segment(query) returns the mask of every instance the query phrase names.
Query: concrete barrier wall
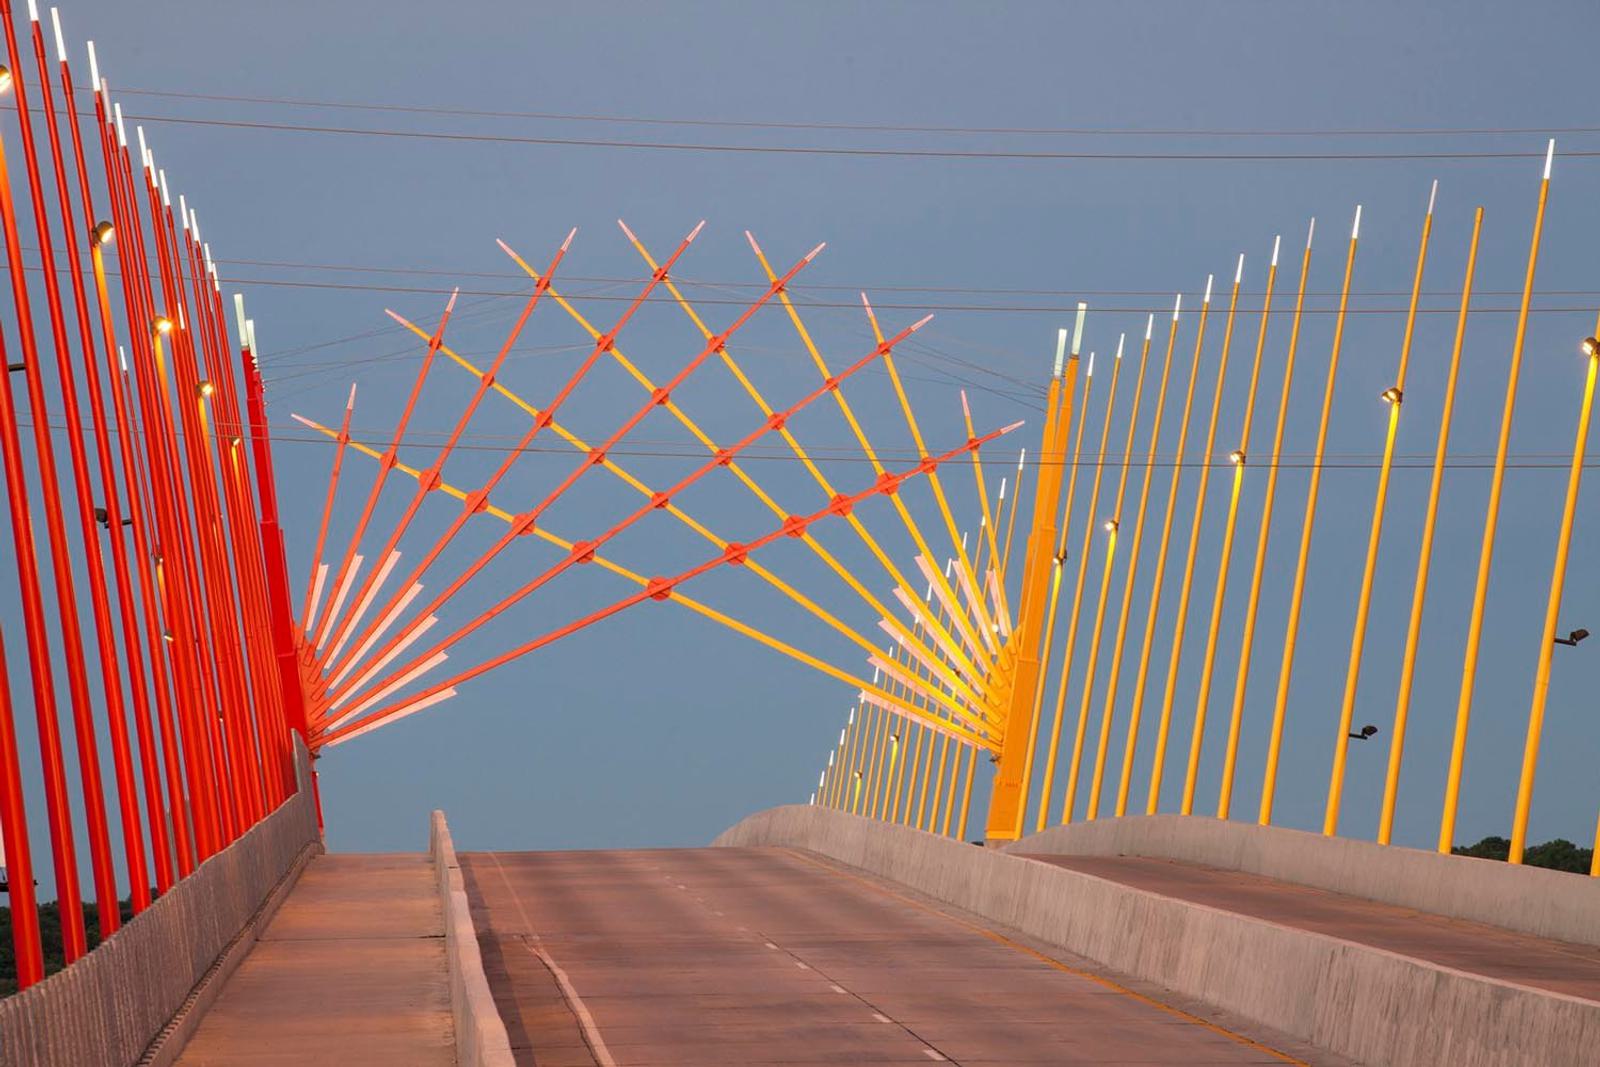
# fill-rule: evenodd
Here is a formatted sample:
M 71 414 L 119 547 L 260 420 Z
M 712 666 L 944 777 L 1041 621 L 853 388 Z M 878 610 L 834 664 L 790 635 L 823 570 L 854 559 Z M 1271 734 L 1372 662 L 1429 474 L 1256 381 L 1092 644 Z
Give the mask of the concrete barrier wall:
M 457 1056 L 460 1067 L 513 1067 L 514 1062 L 506 1029 L 496 1007 L 483 967 L 481 954 L 457 858 L 444 812 L 435 810 L 430 821 L 430 852 L 435 868 L 445 928 L 452 1012 L 456 1037 Z
M 1358 1062 L 1399 1067 L 1498 1067 L 1590 1064 L 1600 1043 L 1600 1004 L 1454 971 L 1381 950 L 1153 894 L 1071 870 L 816 806 L 790 806 L 754 814 L 716 838 L 717 846 L 783 846 L 807 849 L 896 882 L 1102 964 L 1113 971 L 1157 984 Z
M 1583 944 L 1600 945 L 1600 881 L 1568 873 L 1278 828 L 1216 819 L 1158 815 L 1107 819 L 1053 828 L 1005 846 L 1009 852 L 1075 855 L 1129 855 L 1170 859 L 1249 873 L 1451 917 L 1471 920 L 1525 933 Z
M 319 847 L 320 837 L 309 779 L 309 763 L 301 749 L 300 790 L 224 851 L 217 853 L 81 960 L 0 1004 L 0 1063 L 7 1067 L 123 1067 L 137 1063 L 190 999 L 190 995 L 308 849 Z

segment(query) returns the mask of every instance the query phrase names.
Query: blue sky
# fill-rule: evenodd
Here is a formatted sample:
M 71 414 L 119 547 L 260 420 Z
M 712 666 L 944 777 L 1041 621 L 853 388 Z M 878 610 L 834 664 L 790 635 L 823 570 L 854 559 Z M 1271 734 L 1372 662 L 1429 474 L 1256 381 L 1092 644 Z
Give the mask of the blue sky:
M 304 578 L 330 451 L 291 429 L 290 412 L 335 421 L 351 380 L 361 384 L 355 425 L 374 437 L 393 420 L 420 353 L 389 328 L 385 307 L 431 324 L 453 284 L 467 291 L 449 338 L 466 353 L 489 354 L 515 313 L 517 284 L 495 238 L 541 265 L 574 225 L 579 233 L 562 271 L 575 293 L 614 297 L 643 283 L 642 268 L 613 222 L 621 216 L 659 256 L 703 217 L 708 225 L 679 268 L 697 299 L 732 301 L 761 276 L 741 233 L 751 228 L 776 262 L 829 242 L 806 276 L 807 320 L 836 363 L 869 346 L 854 290 L 874 291 L 888 328 L 937 312 L 903 363 L 934 443 L 961 439 L 958 388 L 968 388 L 980 426 L 1030 419 L 1016 443 L 1034 443 L 1056 330 L 1079 299 L 1091 304 L 1085 343 L 1102 357 L 1181 290 L 1192 309 L 1209 272 L 1225 287 L 1243 251 L 1247 307 L 1255 307 L 1275 234 L 1284 236 L 1277 306 L 1286 309 L 1309 217 L 1319 223 L 1286 455 L 1310 452 L 1351 214 L 1363 204 L 1362 238 L 1329 450 L 1344 462 L 1325 475 L 1277 809 L 1285 825 L 1319 826 L 1386 410 L 1375 397 L 1392 380 L 1419 228 L 1433 178 L 1441 186 L 1357 716 L 1384 731 L 1351 753 L 1344 832 L 1373 834 L 1418 531 L 1473 208 L 1485 206 L 1485 228 L 1440 527 L 1396 841 L 1427 846 L 1434 837 L 1505 372 L 1547 129 L 1593 126 L 1593 5 L 1168 3 L 573 4 L 148 3 L 80 2 L 63 11 L 70 39 L 96 38 L 105 75 L 201 218 L 230 292 L 242 289 L 258 324 L 295 582 Z M 748 811 L 805 798 L 851 699 L 843 686 L 672 607 L 648 604 L 470 685 L 451 703 L 331 752 L 320 764 L 331 846 L 346 849 L 420 848 L 428 809 L 446 808 L 462 847 L 541 848 L 700 844 Z M 1582 365 L 1574 347 L 1595 321 L 1600 160 L 1600 132 L 1561 133 L 1496 560 L 1458 839 L 1507 832 Z M 1595 819 L 1594 647 L 1559 652 L 1532 836 L 1590 839 Z M 1243 154 L 1529 153 L 1526 157 L 1459 159 L 1026 159 L 760 154 L 365 136 L 241 127 L 245 122 L 559 139 L 1042 153 Z M 1254 812 L 1307 472 L 1295 466 L 1281 477 L 1234 813 Z M 546 114 L 799 123 L 1107 131 L 1010 134 L 673 125 L 334 109 L 151 95 L 136 90 Z M 1199 797 L 1211 811 L 1264 469 L 1248 477 Z M 559 386 L 585 338 L 554 306 L 538 310 L 504 377 L 537 404 Z M 1214 477 L 1174 718 L 1175 749 L 1186 747 L 1228 479 Z M 704 596 L 851 666 L 858 652 L 735 574 L 705 578 Z M 748 327 L 742 358 L 775 402 L 809 389 L 813 372 L 781 313 L 766 312 Z M 555 587 L 471 651 L 484 655 L 627 591 L 587 573 Z M 699 347 L 671 307 L 649 307 L 623 336 L 626 350 L 663 378 Z M 684 406 L 726 438 L 751 429 L 758 415 L 722 368 L 708 365 L 682 393 Z M 701 550 L 665 525 L 644 525 L 620 541 L 617 555 L 653 573 L 693 563 Z M 640 400 L 611 368 L 573 399 L 570 423 L 599 436 Z M 694 514 L 748 539 L 768 522 L 730 477 L 693 495 Z M 1237 434 L 1257 319 L 1241 314 L 1223 403 L 1218 457 Z M 874 620 L 791 546 L 776 546 L 771 562 L 865 628 Z M 627 497 L 597 484 L 560 506 L 565 528 L 598 531 L 619 515 Z M 1270 326 L 1254 438 L 1269 440 L 1289 323 L 1276 314 Z M 869 373 L 850 394 L 892 448 L 909 448 L 883 377 Z M 1600 571 L 1577 553 L 1562 626 L 1594 625 Z M 835 412 L 819 410 L 795 421 L 797 436 L 824 451 L 850 443 Z M 465 619 L 509 576 L 552 557 L 523 548 L 455 609 Z M 819 506 L 790 462 L 760 468 L 795 511 Z M 442 372 L 422 420 L 443 430 L 467 391 Z M 636 434 L 643 450 L 686 451 L 687 436 L 657 413 Z M 485 447 L 524 429 L 514 408 L 498 404 L 473 426 Z M 1221 338 L 1220 302 L 1206 343 L 1194 433 L 1200 433 Z M 566 470 L 564 456 L 536 455 L 518 485 L 529 494 Z M 1183 479 L 1169 580 L 1182 558 L 1197 476 Z M 662 480 L 690 461 L 642 455 L 638 469 Z M 1187 375 L 1195 320 L 1186 314 L 1173 378 Z M 1577 544 L 1593 539 L 1598 489 L 1580 509 Z M 1128 365 L 1111 438 L 1119 451 L 1132 377 Z M 1139 638 L 1151 559 L 1147 553 L 1129 642 Z M 1165 594 L 1158 652 L 1171 631 L 1176 584 Z M 487 447 L 460 462 L 464 482 L 495 454 Z M 1015 463 L 1011 444 L 993 454 L 992 480 Z M 1164 808 L 1174 808 L 1182 765 L 1172 763 Z M 838 461 L 829 472 L 862 485 L 859 465 Z M 1154 515 L 1167 499 L 1164 469 L 1151 496 Z M 1468 128 L 1498 133 L 1349 133 Z M 1214 130 L 1316 132 L 1223 137 Z M 361 265 L 363 273 L 274 264 Z M 719 324 L 738 309 L 706 303 Z M 620 305 L 584 304 L 602 320 Z

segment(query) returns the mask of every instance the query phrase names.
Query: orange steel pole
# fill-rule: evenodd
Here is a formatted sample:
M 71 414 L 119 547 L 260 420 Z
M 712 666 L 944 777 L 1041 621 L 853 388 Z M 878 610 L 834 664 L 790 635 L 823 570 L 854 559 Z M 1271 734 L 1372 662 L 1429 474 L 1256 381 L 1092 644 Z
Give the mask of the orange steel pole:
M 1198 327 L 1185 401 L 1173 461 L 1173 466 L 1141 647 L 1119 788 L 1117 816 L 1124 814 L 1138 736 L 1159 609 L 1172 528 L 1174 522 L 1189 428 L 1213 286 L 1213 277 L 1209 275 L 1199 315 Z M 1164 751 L 1164 740 L 1159 738 L 1155 763 L 1158 767 Z
M 1353 628 L 1345 689 L 1340 714 L 1340 728 L 1335 743 L 1323 832 L 1328 837 L 1337 833 L 1349 742 L 1373 588 L 1404 391 L 1432 223 L 1438 182 L 1434 180 L 1419 242 L 1413 285 L 1394 384 L 1382 394 L 1390 409 L 1355 620 Z
M 1182 814 L 1191 814 L 1201 752 L 1203 743 L 1222 612 L 1224 605 L 1232 556 L 1251 423 L 1253 416 L 1278 265 L 1280 239 L 1275 237 L 1265 289 L 1257 342 L 1247 392 L 1239 446 L 1228 458 L 1234 467 L 1228 512 L 1226 517 L 1204 653 L 1183 796 Z M 1219 374 L 1218 392 L 1220 396 L 1221 382 Z
M 1082 440 L 1086 419 L 1080 417 L 1068 488 L 1065 497 L 1066 516 L 1057 527 L 1055 520 L 1074 410 L 1081 329 L 1075 323 L 1072 359 L 1064 360 L 1068 330 L 1058 331 L 1056 360 L 1047 401 L 1047 417 L 1041 441 L 1031 529 L 1025 546 L 1017 625 L 1012 640 L 1021 651 L 1011 680 L 1005 737 L 1013 753 L 1000 759 L 991 788 L 986 836 L 1007 841 L 1021 836 L 1033 772 L 1068 530 Z M 1087 379 L 1081 408 L 1086 411 L 1093 377 Z M 1087 308 L 1079 304 L 1079 324 Z M 1015 746 L 1021 746 L 1020 760 Z
M 1131 620 L 1133 595 L 1138 572 L 1148 500 L 1154 478 L 1181 306 L 1181 293 L 1175 300 L 1144 468 L 1133 530 L 1132 545 L 1126 572 L 1102 713 L 1101 730 L 1097 746 L 1096 761 L 1086 819 L 1098 818 L 1100 796 L 1121 676 L 1128 629 Z M 1134 705 L 1125 742 L 1124 769 L 1120 777 L 1115 814 L 1124 815 L 1131 776 L 1130 767 L 1139 728 L 1139 707 Z
M 349 430 L 356 394 L 356 384 L 352 381 L 333 457 L 321 520 L 311 558 L 310 572 L 301 619 L 303 628 L 309 632 L 313 626 L 325 587 L 327 567 L 322 561 L 334 503 L 336 499 L 344 455 L 350 438 Z
M 1198 552 L 1221 405 L 1229 362 L 1244 260 L 1242 252 L 1238 259 L 1224 331 L 1205 443 L 1201 455 L 1201 463 L 1177 611 L 1175 617 L 1155 753 L 1152 764 L 1147 805 L 1148 813 L 1155 814 L 1159 806 L 1167 743 L 1186 629 L 1195 566 Z M 1197 765 L 1192 764 L 1184 796 L 1183 813 L 1188 814 L 1192 804 L 1192 784 Z M 1198 761 L 1198 746 L 1192 752 L 1192 760 Z
M 1049 743 L 1046 750 L 1046 761 L 1039 795 L 1036 829 L 1041 831 L 1047 824 L 1064 715 L 1067 690 L 1071 680 L 1084 591 L 1087 585 L 1087 567 L 1093 544 L 1093 534 L 1098 522 L 1099 492 L 1104 471 L 1120 373 L 1123 338 L 1119 342 L 1102 420 L 1101 436 L 1084 524 L 1072 602 L 1060 668 Z M 1091 351 L 1088 374 L 1092 378 L 1094 355 Z
M 0 628 L 0 860 L 5 864 L 15 977 L 19 992 L 44 978 L 42 944 L 18 748 L 10 694 L 9 674 L 6 667 L 3 628 Z
M 1476 211 L 1441 414 L 1428 500 L 1416 567 L 1412 602 L 1401 668 L 1377 838 L 1380 844 L 1390 844 L 1415 674 L 1416 659 L 1426 598 L 1440 495 L 1450 439 L 1451 425 L 1483 219 L 1483 209 L 1481 205 Z
M 1069 821 L 1076 803 L 1077 790 L 1081 774 L 1084 749 L 1119 536 L 1121 516 L 1131 467 L 1155 318 L 1152 313 L 1147 319 L 1134 393 L 1130 409 L 1122 463 L 1112 509 L 1103 525 L 1107 534 L 1107 547 L 1081 695 L 1078 724 L 1062 817 L 1064 823 Z M 1103 721 L 1089 805 L 1091 811 L 1099 804 L 1100 772 L 1103 768 L 1107 739 L 1107 725 Z
M 1600 369 L 1600 320 L 1594 331 L 1584 342 L 1587 370 L 1555 557 L 1553 565 L 1539 657 L 1536 672 L 1513 822 L 1508 862 L 1519 864 L 1523 862 L 1536 771 L 1550 683 L 1552 653 L 1556 643 L 1556 635 L 1593 407 L 1597 373 Z
M 121 925 L 101 772 L 76 591 L 45 400 L 42 359 L 33 338 L 33 327 L 20 254 L 12 256 L 16 224 L 7 174 L 4 213 L 9 269 L 12 273 L 37 455 L 65 666 L 98 917 L 101 931 L 107 936 Z M 79 501 L 80 532 L 91 568 L 92 600 L 104 605 L 104 577 L 82 437 L 76 430 L 82 423 L 59 288 L 27 93 L 9 3 L 0 3 L 23 155 L 46 292 L 50 337 L 55 353 L 64 414 L 73 431 L 67 437 L 74 489 Z M 84 950 L 79 918 L 62 916 L 67 962 L 73 961 Z M 36 16 L 30 20 L 42 61 L 42 44 Z
M 1288 414 L 1303 313 L 1315 225 L 1314 217 L 1309 223 L 1292 318 L 1279 403 L 1259 523 L 1255 557 L 1241 638 L 1227 744 L 1222 765 L 1217 816 L 1226 819 L 1230 810 L 1245 699 L 1248 687 L 1251 659 L 1272 523 L 1280 461 Z
M 1507 381 L 1503 411 L 1487 508 L 1474 596 L 1466 642 L 1460 692 L 1438 842 L 1439 851 L 1448 855 L 1452 846 L 1468 729 L 1471 715 L 1485 604 L 1494 552 L 1500 503 L 1530 309 L 1549 191 L 1554 149 L 1554 140 L 1550 140 L 1539 192 Z
M 1260 825 L 1270 825 L 1285 718 L 1293 670 L 1293 664 L 1319 493 L 1322 469 L 1335 389 L 1354 263 L 1359 240 L 1360 205 L 1356 209 L 1347 255 L 1329 359 L 1319 425 L 1308 489 L 1300 545 L 1285 632 L 1285 636 L 1258 818 Z

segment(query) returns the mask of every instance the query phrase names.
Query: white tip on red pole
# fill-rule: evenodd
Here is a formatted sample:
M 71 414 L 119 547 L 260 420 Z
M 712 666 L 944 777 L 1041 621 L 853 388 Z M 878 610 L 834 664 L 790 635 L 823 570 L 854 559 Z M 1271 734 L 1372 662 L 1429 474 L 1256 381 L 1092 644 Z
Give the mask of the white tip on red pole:
M 803 259 L 803 263 L 809 263 L 826 248 L 826 241 L 818 245 L 808 253 Z
M 570 249 L 571 244 L 575 237 L 577 231 L 576 227 L 572 228 L 561 246 L 560 251 L 564 253 Z
M 141 125 L 136 127 L 136 131 L 141 163 L 145 170 L 149 171 L 151 162 L 150 154 Z M 122 126 L 122 116 L 119 104 L 116 111 L 120 137 Z M 125 138 L 122 143 L 126 144 Z
M 909 332 L 913 333 L 919 330 L 933 319 L 934 315 L 930 313 L 916 322 L 909 328 Z
M 54 36 L 57 52 L 58 61 L 63 64 L 67 62 L 64 40 L 58 9 L 51 7 L 50 12 L 53 25 Z
M 171 208 L 171 201 L 168 190 L 167 183 L 163 167 L 157 171 L 163 207 L 167 208 Z
M 357 389 L 357 383 L 352 382 L 347 402 L 347 411 L 353 411 Z
M 87 47 L 91 76 L 91 83 L 96 91 L 101 90 L 102 80 L 99 71 L 94 41 L 87 41 Z
M 695 240 L 702 231 L 706 224 L 706 220 L 701 219 L 687 237 L 685 242 L 691 242 Z
M 248 348 L 249 344 L 249 339 L 246 327 L 246 319 L 243 293 L 235 293 L 233 298 L 239 339 L 241 347 Z
M 39 21 L 39 17 L 36 0 L 28 0 L 29 14 L 31 21 L 36 23 Z
M 254 319 L 246 319 L 246 330 L 252 357 L 259 364 L 259 350 L 254 325 Z
M 184 194 L 179 193 L 179 217 L 182 228 L 186 231 L 190 229 L 189 222 L 189 214 Z
M 453 288 L 444 313 L 448 314 L 453 310 L 459 293 L 459 287 Z

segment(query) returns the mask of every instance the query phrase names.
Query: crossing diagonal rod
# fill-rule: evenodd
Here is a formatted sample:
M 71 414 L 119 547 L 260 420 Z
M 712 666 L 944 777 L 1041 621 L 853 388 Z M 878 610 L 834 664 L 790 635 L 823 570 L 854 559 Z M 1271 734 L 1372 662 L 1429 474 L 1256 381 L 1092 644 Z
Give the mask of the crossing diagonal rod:
M 739 564 L 750 554 L 785 536 L 793 536 L 797 527 L 814 523 L 836 513 L 842 503 L 835 503 L 808 515 L 795 517 L 746 544 L 730 546 L 728 550 L 672 577 L 650 579 L 644 588 L 580 619 L 575 620 L 454 675 L 396 703 L 378 709 L 359 720 L 331 732 L 326 739 L 330 744 L 341 735 L 402 711 L 410 704 L 425 700 L 447 689 L 451 689 L 503 664 L 514 660 L 649 599 L 667 600 L 677 587 L 723 564 Z M 904 482 L 915 475 L 932 471 L 939 465 L 999 438 L 1017 427 L 1019 422 L 988 433 L 941 454 L 926 457 L 914 466 L 895 474 L 886 474 L 864 489 L 845 498 L 842 504 L 852 506 L 874 495 L 898 491 Z

